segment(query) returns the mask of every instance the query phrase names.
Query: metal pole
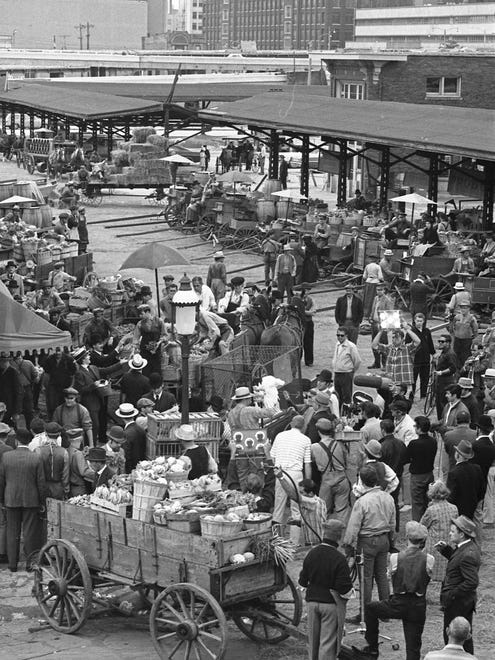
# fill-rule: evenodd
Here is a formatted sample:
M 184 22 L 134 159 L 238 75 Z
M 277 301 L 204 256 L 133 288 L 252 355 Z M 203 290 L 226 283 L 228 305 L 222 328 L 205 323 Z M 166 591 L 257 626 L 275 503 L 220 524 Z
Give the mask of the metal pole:
M 158 270 L 159 269 L 155 268 L 155 283 L 156 289 L 157 303 L 157 307 L 158 317 L 160 317 L 161 316 L 160 303 L 159 280 L 158 277 Z
M 309 166 L 309 136 L 304 135 L 302 139 L 302 149 L 301 168 L 300 191 L 302 195 L 307 197 L 309 192 L 309 173 L 310 175 Z
M 190 348 L 189 337 L 188 335 L 181 335 L 182 361 L 182 370 L 181 393 L 181 424 L 189 424 L 189 352 Z
M 483 202 L 482 225 L 482 230 L 493 230 L 493 212 L 494 196 L 495 174 L 495 165 L 490 162 L 484 162 L 484 189 Z
M 278 169 L 279 147 L 279 139 L 278 134 L 276 130 L 271 130 L 270 135 L 270 142 L 269 165 L 269 179 L 278 179 Z
M 428 182 L 428 197 L 433 201 L 437 202 L 438 192 L 438 186 L 439 164 L 439 158 L 438 154 L 432 154 L 430 157 L 430 164 Z M 437 206 L 433 204 L 428 204 L 428 212 L 431 217 L 436 215 Z

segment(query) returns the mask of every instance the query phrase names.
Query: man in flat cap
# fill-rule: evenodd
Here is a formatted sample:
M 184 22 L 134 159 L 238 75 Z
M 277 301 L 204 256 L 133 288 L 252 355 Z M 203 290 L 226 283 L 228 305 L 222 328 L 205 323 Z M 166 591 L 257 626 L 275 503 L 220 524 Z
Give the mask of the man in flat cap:
M 409 521 L 405 528 L 407 543 L 406 549 L 398 553 L 391 554 L 389 565 L 393 588 L 393 593 L 389 599 L 380 601 L 373 601 L 365 605 L 366 640 L 368 644 L 362 651 L 373 657 L 378 657 L 379 620 L 390 619 L 402 619 L 406 646 L 406 660 L 420 660 L 421 641 L 426 615 L 426 593 L 435 561 L 433 556 L 423 552 L 428 533 L 427 528 L 415 521 Z

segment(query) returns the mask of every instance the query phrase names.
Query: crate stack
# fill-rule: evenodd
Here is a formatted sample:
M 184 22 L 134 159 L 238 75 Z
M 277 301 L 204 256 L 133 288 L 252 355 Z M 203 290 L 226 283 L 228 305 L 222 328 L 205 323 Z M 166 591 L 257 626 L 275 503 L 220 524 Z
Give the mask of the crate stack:
M 159 413 L 153 412 L 148 415 L 147 442 L 146 455 L 147 459 L 151 460 L 159 456 L 169 456 L 178 457 L 184 452 L 180 440 L 176 438 L 174 431 L 181 425 L 181 413 Z M 190 413 L 189 422 L 193 427 L 198 435 L 197 445 L 205 445 L 214 459 L 218 461 L 218 452 L 222 429 L 222 421 L 215 413 Z

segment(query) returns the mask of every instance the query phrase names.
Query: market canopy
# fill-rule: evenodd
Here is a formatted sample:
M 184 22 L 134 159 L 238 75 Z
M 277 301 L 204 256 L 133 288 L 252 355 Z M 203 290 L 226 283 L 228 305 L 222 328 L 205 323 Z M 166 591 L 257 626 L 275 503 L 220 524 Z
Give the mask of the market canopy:
M 460 155 L 495 162 L 495 111 L 490 109 L 452 107 L 445 105 L 417 104 L 377 101 L 351 100 L 310 94 L 275 93 L 263 94 L 239 101 L 221 104 L 214 110 L 199 111 L 198 118 L 224 125 L 247 125 L 253 128 L 266 128 L 297 135 L 322 136 L 387 146 L 405 147 L 432 153 Z
M 71 333 L 62 331 L 19 303 L 13 300 L 2 282 L 0 289 L 0 351 L 10 352 L 38 350 L 66 346 L 70 346 L 72 342 Z

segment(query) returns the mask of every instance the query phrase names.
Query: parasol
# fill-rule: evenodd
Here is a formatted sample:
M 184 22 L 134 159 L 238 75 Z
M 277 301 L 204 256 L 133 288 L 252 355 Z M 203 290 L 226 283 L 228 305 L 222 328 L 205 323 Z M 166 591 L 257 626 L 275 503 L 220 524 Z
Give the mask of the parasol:
M 124 262 L 119 270 L 132 269 L 143 269 L 155 271 L 155 281 L 158 313 L 160 313 L 159 308 L 159 292 L 158 269 L 165 266 L 180 265 L 188 265 L 190 262 L 177 250 L 169 246 L 158 243 L 148 243 L 131 253 Z
M 33 203 L 37 201 L 35 199 L 17 195 L 14 195 L 0 202 L 0 206 L 9 206 L 19 204 Z
M 390 201 L 397 202 L 408 203 L 412 204 L 411 222 L 414 217 L 414 209 L 416 204 L 431 205 L 437 205 L 437 202 L 430 199 L 417 193 L 410 193 L 408 194 L 402 195 L 391 199 Z
M 178 165 L 194 165 L 195 163 L 191 160 L 190 159 L 179 154 L 174 154 L 172 155 L 160 158 L 159 160 L 164 161 L 171 163 L 175 163 Z
M 272 195 L 288 201 L 289 202 L 294 201 L 307 200 L 308 198 L 307 196 L 302 194 L 295 189 L 286 189 L 281 191 L 271 192 Z M 289 205 L 287 205 L 286 210 L 286 219 L 287 221 Z
M 254 180 L 253 176 L 248 172 L 244 171 L 230 170 L 223 174 L 217 176 L 217 180 L 222 181 L 226 183 L 252 183 Z

